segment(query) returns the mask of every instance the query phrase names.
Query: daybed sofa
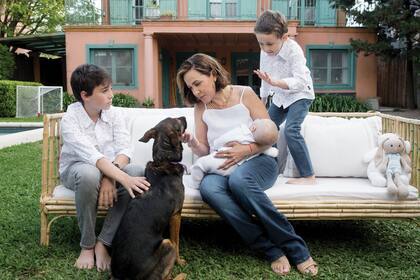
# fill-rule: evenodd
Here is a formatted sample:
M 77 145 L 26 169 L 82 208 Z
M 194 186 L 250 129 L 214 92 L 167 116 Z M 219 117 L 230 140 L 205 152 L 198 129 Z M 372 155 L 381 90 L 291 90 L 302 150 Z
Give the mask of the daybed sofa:
M 307 220 L 375 219 L 406 218 L 420 217 L 420 202 L 417 189 L 420 185 L 420 158 L 419 154 L 420 128 L 420 121 L 396 117 L 379 113 L 319 113 L 308 116 L 303 125 L 302 132 L 308 145 L 319 184 L 312 186 L 289 185 L 284 183 L 287 179 L 280 174 L 274 186 L 266 192 L 276 207 L 290 219 Z M 364 154 L 376 146 L 378 134 L 387 132 L 395 132 L 412 143 L 412 164 L 413 172 L 408 200 L 401 201 L 387 193 L 386 188 L 372 186 L 366 176 L 367 163 L 362 160 Z M 61 114 L 53 114 L 44 116 L 43 152 L 42 159 L 42 188 L 40 201 L 41 231 L 41 244 L 48 246 L 51 226 L 56 219 L 65 216 L 75 216 L 74 193 L 60 185 L 57 168 L 61 143 L 59 134 Z M 151 159 L 152 143 L 143 143 L 137 142 L 144 132 L 166 117 L 186 116 L 189 130 L 194 129 L 192 108 L 157 109 L 139 109 L 119 108 L 129 128 L 134 151 L 133 162 L 145 164 Z M 188 186 L 188 175 L 184 175 L 185 200 L 181 216 L 188 218 L 218 218 L 217 214 L 206 205 L 201 199 L 199 191 Z M 280 149 L 279 162 L 283 173 L 293 177 L 294 164 L 280 138 L 278 145 Z M 186 144 L 184 148 L 183 163 L 189 167 L 196 158 Z M 99 216 L 105 214 L 106 209 L 98 207 Z

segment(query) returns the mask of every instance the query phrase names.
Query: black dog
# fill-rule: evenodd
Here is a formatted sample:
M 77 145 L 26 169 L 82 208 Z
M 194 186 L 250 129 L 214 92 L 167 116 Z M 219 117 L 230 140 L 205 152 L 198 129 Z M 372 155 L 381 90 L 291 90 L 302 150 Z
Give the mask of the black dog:
M 136 196 L 129 204 L 113 241 L 113 248 L 111 266 L 113 277 L 119 279 L 137 279 L 154 280 L 169 279 L 176 260 L 180 262 L 179 253 L 179 231 L 182 207 L 184 199 L 184 187 L 182 181 L 184 167 L 179 163 L 182 159 L 182 143 L 181 139 L 187 125 L 185 117 L 178 118 L 167 118 L 160 122 L 153 128 L 147 131 L 139 141 L 147 142 L 154 137 L 153 150 L 153 161 L 147 163 L 145 176 L 152 186 L 144 194 Z M 170 223 L 170 240 L 162 237 Z M 176 279 L 183 279 L 186 274 L 179 274 Z

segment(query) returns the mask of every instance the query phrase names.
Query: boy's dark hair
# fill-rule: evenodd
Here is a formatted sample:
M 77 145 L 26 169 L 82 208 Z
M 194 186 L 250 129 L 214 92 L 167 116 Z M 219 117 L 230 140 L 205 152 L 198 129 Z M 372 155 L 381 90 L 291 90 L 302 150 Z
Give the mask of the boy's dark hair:
M 216 77 L 215 86 L 216 93 L 227 86 L 230 82 L 230 78 L 229 74 L 216 59 L 208 55 L 201 53 L 197 53 L 192 56 L 183 62 L 179 68 L 176 77 L 178 88 L 181 94 L 185 99 L 186 103 L 192 105 L 197 103 L 198 99 L 194 95 L 191 90 L 186 84 L 184 80 L 184 75 L 189 71 L 193 69 L 209 77 L 212 73 Z
M 70 82 L 73 94 L 76 100 L 83 104 L 83 101 L 81 97 L 81 92 L 85 91 L 87 96 L 92 96 L 94 88 L 100 85 L 106 85 L 111 84 L 112 80 L 110 76 L 106 71 L 106 70 L 96 65 L 90 64 L 84 64 L 77 67 L 72 73 Z
M 276 11 L 270 10 L 265 10 L 258 18 L 254 30 L 255 33 L 259 33 L 268 34 L 275 33 L 278 38 L 282 37 L 282 36 L 288 32 L 288 25 L 287 20 L 284 15 Z

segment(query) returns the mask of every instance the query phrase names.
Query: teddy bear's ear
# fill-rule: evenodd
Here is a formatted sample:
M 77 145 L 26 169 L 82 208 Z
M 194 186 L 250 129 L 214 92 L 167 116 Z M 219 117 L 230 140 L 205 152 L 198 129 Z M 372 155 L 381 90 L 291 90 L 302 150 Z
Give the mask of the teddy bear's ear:
M 374 161 L 376 166 L 378 167 L 381 163 L 383 161 L 384 155 L 383 142 L 382 144 L 378 146 L 376 153 L 374 157 Z
M 408 141 L 403 141 L 405 147 L 405 151 L 408 155 L 411 151 L 411 143 Z

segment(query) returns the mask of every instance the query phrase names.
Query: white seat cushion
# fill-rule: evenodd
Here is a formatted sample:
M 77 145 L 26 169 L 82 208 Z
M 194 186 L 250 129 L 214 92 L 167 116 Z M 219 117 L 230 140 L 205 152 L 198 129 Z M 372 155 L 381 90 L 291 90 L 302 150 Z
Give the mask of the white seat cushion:
M 397 200 L 396 196 L 390 195 L 385 187 L 376 187 L 370 184 L 369 179 L 357 178 L 317 178 L 317 185 L 295 185 L 285 184 L 287 177 L 279 176 L 274 186 L 266 191 L 271 200 L 298 201 L 312 201 L 363 200 L 377 200 L 392 201 Z M 193 201 L 202 202 L 199 190 L 194 188 L 190 187 L 190 175 L 184 175 L 183 180 L 185 188 L 185 201 Z M 54 189 L 53 197 L 59 199 L 74 199 L 74 192 L 61 185 Z M 409 186 L 409 193 L 408 200 L 416 200 L 418 197 L 418 191 L 414 186 Z

